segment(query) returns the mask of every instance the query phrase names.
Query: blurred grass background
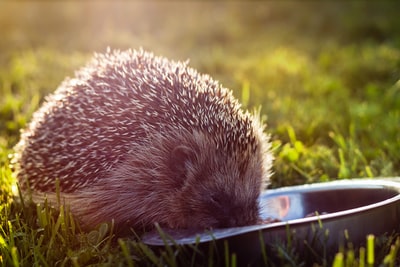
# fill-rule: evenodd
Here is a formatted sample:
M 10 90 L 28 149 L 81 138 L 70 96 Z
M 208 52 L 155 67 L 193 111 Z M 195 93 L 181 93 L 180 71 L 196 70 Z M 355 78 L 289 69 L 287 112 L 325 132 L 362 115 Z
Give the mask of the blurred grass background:
M 210 75 L 232 90 L 244 107 L 250 110 L 261 107 L 261 111 L 268 125 L 266 131 L 272 135 L 276 159 L 271 187 L 275 187 L 355 177 L 399 176 L 400 170 L 400 22 L 398 18 L 400 2 L 396 1 L 255 1 L 249 2 L 133 1 L 68 1 L 64 2 L 44 1 L 4 2 L 0 3 L 0 144 L 1 190 L 4 196 L 9 193 L 8 186 L 11 175 L 7 166 L 12 148 L 19 138 L 19 130 L 25 126 L 46 95 L 54 90 L 66 76 L 70 76 L 96 52 L 103 52 L 109 47 L 115 49 L 142 48 L 175 60 L 190 60 L 190 66 Z

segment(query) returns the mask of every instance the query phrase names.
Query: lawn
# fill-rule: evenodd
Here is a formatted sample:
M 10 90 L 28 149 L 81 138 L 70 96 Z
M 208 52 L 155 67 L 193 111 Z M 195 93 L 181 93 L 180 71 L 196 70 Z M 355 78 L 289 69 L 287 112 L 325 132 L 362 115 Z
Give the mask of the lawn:
M 398 15 L 400 4 L 395 1 L 355 2 L 302 1 L 206 2 L 163 1 L 135 2 L 79 2 L 71 1 L 55 3 L 46 1 L 0 2 L 0 25 L 1 33 L 0 52 L 0 189 L 2 201 L 0 207 L 0 266 L 77 266 L 92 265 L 179 266 L 198 262 L 190 248 L 163 251 L 160 255 L 134 238 L 113 239 L 106 224 L 89 233 L 82 233 L 66 209 L 59 212 L 46 205 L 37 206 L 27 201 L 12 201 L 12 175 L 9 166 L 9 156 L 19 137 L 19 132 L 29 121 L 32 114 L 40 105 L 47 94 L 55 90 L 66 76 L 70 76 L 96 52 L 104 52 L 108 47 L 121 50 L 140 47 L 175 60 L 190 60 L 190 66 L 209 74 L 231 90 L 247 110 L 259 109 L 268 126 L 266 130 L 272 137 L 275 159 L 270 188 L 358 177 L 367 178 L 400 176 L 400 22 Z M 381 245 L 376 254 L 376 261 L 381 263 L 395 241 L 395 234 L 390 237 L 376 237 Z M 294 250 L 287 247 L 280 263 L 300 265 L 306 260 Z M 330 266 L 334 255 L 314 255 L 310 260 L 319 265 Z M 359 257 L 357 247 L 353 252 Z

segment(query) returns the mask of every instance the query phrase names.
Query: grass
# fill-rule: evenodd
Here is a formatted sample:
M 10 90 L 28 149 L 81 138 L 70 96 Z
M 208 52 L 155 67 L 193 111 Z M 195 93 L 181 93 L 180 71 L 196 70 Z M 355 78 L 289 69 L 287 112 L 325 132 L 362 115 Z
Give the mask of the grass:
M 276 160 L 270 187 L 275 187 L 357 177 L 400 176 L 400 25 L 398 15 L 399 5 L 396 1 L 364 2 L 254 2 L 250 3 L 232 2 L 219 3 L 207 2 L 135 2 L 57 3 L 41 2 L 3 2 L 0 9 L 0 27 L 2 31 L 0 62 L 0 179 L 1 200 L 0 209 L 0 266 L 84 266 L 88 265 L 121 266 L 151 266 L 212 265 L 213 261 L 196 248 L 175 248 L 157 253 L 135 238 L 115 239 L 108 224 L 88 233 L 82 232 L 66 208 L 58 210 L 44 204 L 38 206 L 26 200 L 22 203 L 12 197 L 13 180 L 8 157 L 19 137 L 19 130 L 23 128 L 48 93 L 52 92 L 63 79 L 85 63 L 94 51 L 101 52 L 108 46 L 121 49 L 142 47 L 173 59 L 183 60 L 190 59 L 190 65 L 202 72 L 208 73 L 234 92 L 246 109 L 260 108 L 268 124 L 267 131 L 271 133 Z M 319 254 L 299 255 L 295 248 L 277 245 L 273 251 L 282 266 L 304 265 L 306 260 L 324 266 L 368 266 L 368 253 L 355 247 L 337 248 L 338 256 Z M 384 237 L 375 237 L 375 263 L 390 266 L 395 263 L 399 242 L 396 234 Z M 237 260 L 226 254 L 232 267 Z

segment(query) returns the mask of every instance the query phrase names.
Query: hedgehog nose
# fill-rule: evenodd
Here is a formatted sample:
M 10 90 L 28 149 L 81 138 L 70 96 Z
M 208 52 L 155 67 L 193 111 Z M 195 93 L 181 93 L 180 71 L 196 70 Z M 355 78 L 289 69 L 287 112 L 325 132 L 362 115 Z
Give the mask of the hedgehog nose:
M 241 218 L 236 217 L 235 215 L 231 215 L 231 217 L 228 217 L 224 218 L 220 221 L 220 225 L 218 227 L 224 228 L 233 227 L 243 226 L 248 225 L 244 222 L 247 220 L 244 220 Z
M 218 221 L 218 223 L 217 227 L 219 228 L 223 228 L 234 227 L 235 225 L 235 219 L 230 218 L 226 217 L 222 218 Z

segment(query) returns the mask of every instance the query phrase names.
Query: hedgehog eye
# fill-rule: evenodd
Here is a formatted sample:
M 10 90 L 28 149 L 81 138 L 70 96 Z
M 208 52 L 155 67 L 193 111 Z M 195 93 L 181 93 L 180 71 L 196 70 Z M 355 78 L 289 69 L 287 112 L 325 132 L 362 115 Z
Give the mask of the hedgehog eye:
M 178 177 L 182 177 L 183 180 L 187 175 L 187 163 L 189 162 L 193 162 L 195 159 L 195 153 L 191 148 L 181 145 L 183 146 L 178 146 L 174 148 L 170 155 L 169 164 L 170 168 L 174 173 Z

